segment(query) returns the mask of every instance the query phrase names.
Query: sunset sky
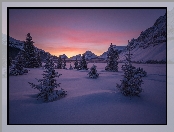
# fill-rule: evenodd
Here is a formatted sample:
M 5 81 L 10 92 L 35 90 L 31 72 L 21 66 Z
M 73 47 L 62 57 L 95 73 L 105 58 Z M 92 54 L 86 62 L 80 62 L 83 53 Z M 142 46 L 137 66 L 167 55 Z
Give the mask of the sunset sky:
M 88 50 L 89 50 L 96 54 L 96 55 L 100 55 L 108 49 L 110 42 L 118 46 L 123 46 L 127 45 L 127 41 L 133 38 L 137 38 L 141 32 L 152 26 L 156 20 L 160 16 L 164 15 L 166 11 L 165 9 L 9 9 L 9 35 L 14 38 L 21 41 L 25 40 L 27 33 L 30 33 L 33 39 L 35 46 L 49 52 L 53 55 L 59 56 L 60 55 L 65 54 L 69 57 L 79 54 L 81 54 Z

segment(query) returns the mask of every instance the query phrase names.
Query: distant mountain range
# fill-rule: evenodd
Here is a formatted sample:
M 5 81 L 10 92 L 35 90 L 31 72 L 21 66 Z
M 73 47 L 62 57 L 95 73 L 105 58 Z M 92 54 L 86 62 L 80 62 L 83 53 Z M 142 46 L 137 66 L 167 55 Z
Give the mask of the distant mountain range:
M 20 50 L 23 50 L 24 42 L 24 41 L 17 40 L 11 37 L 9 37 L 9 56 L 14 59 L 16 55 L 17 55 Z M 86 52 L 82 54 L 86 54 L 85 55 L 86 60 L 96 59 L 97 58 L 101 58 L 106 59 L 106 53 L 108 52 L 105 52 L 100 56 L 95 55 L 94 53 L 90 51 L 86 51 Z M 73 56 L 69 58 L 64 54 L 60 56 L 62 57 L 60 58 L 64 58 L 68 60 L 76 60 L 77 57 L 77 60 L 80 60 L 82 55 L 80 54 L 79 54 L 75 56 Z M 43 61 L 47 56 L 47 55 L 51 54 L 49 52 L 45 52 L 45 51 L 36 47 L 35 48 L 40 51 L 40 54 Z M 124 46 L 115 46 L 114 44 L 114 49 L 116 49 L 120 52 L 126 47 Z M 3 37 L 5 41 L 6 39 L 6 35 L 3 34 Z M 57 56 L 53 56 L 54 60 L 55 59 L 59 58 Z

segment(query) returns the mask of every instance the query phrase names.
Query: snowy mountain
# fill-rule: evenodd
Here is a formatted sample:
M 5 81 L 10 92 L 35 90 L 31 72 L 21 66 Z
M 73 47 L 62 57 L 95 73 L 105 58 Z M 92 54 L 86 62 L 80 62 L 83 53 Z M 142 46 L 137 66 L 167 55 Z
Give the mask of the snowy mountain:
M 68 57 L 64 54 L 59 56 L 61 56 L 61 58 L 63 58 L 67 59 Z
M 128 42 L 131 48 L 132 57 L 132 61 L 141 61 L 145 62 L 149 60 L 153 60 L 162 61 L 160 60 L 166 61 L 166 37 L 167 33 L 166 26 L 166 18 L 167 20 L 166 13 L 164 16 L 160 16 L 156 21 L 153 26 L 141 32 L 140 36 L 136 39 L 133 38 L 130 42 Z M 125 54 L 129 53 L 126 47 L 120 54 L 119 57 L 119 61 L 124 61 L 125 59 Z
M 88 60 L 92 59 L 97 58 L 97 55 L 96 55 L 90 51 L 86 51 L 84 54 L 86 59 Z
M 12 47 L 22 50 L 24 45 L 24 41 L 17 40 L 9 36 L 9 46 Z

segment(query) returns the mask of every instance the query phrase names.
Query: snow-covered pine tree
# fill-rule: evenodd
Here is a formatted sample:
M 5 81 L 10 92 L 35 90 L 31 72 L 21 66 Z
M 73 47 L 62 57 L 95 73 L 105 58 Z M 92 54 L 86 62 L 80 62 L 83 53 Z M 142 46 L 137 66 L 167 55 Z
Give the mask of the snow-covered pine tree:
M 62 69 L 66 69 L 66 61 L 64 57 L 62 59 Z
M 23 55 L 20 51 L 16 57 L 15 56 L 14 65 L 13 63 L 9 70 L 9 75 L 15 75 L 15 76 L 19 75 L 23 75 L 24 73 L 28 73 L 28 70 L 26 69 L 24 69 L 24 65 L 23 60 L 24 60 Z
M 44 68 L 47 69 L 50 67 L 53 67 L 54 69 L 54 64 L 53 59 L 50 54 L 49 54 L 46 59 L 45 62 Z
M 37 95 L 37 99 L 42 99 L 47 102 L 53 101 L 61 97 L 65 97 L 67 95 L 66 92 L 68 92 L 62 89 L 62 88 L 59 90 L 55 90 L 55 88 L 60 87 L 60 84 L 62 83 L 57 83 L 57 80 L 55 78 L 60 76 L 62 74 L 57 74 L 59 73 L 55 71 L 54 68 L 51 63 L 47 63 L 49 64 L 44 72 L 43 77 L 43 79 L 38 79 L 36 80 L 40 83 L 38 85 L 33 83 L 27 82 L 33 87 L 31 88 L 37 89 L 39 90 L 39 94 Z M 49 62 L 51 62 L 52 58 L 51 57 Z
M 122 93 L 126 96 L 130 96 L 131 97 L 136 95 L 137 97 L 142 91 L 141 85 L 143 82 L 142 78 L 145 74 L 144 73 L 146 73 L 147 74 L 141 67 L 141 70 L 140 69 L 140 68 L 136 68 L 133 66 L 132 65 L 131 60 L 131 56 L 130 51 L 131 47 L 129 43 L 129 42 L 128 40 L 128 44 L 127 48 L 129 52 L 128 53 L 127 55 L 126 53 L 126 60 L 125 65 L 122 65 L 122 69 L 124 72 L 124 77 L 122 81 L 121 79 L 121 84 L 119 85 L 118 83 L 116 86 L 121 92 Z M 143 71 L 143 74 L 142 72 L 138 72 L 141 71 Z
M 70 68 L 68 69 L 72 70 L 73 68 L 70 62 Z
M 143 70 L 143 68 L 138 67 L 136 70 L 136 74 L 140 75 L 142 77 L 146 77 L 147 76 L 147 72 Z
M 89 75 L 90 78 L 98 78 L 99 76 L 99 74 L 98 74 L 96 69 L 97 65 L 96 67 L 93 63 L 93 65 L 90 69 L 89 73 L 86 75 Z
M 25 59 L 25 67 L 28 68 L 36 68 L 41 67 L 41 59 L 39 59 L 37 58 L 41 56 L 37 55 L 39 54 L 37 50 L 33 44 L 34 42 L 32 40 L 32 36 L 31 38 L 30 33 L 28 33 L 26 39 L 25 43 L 24 41 L 24 45 L 25 57 L 24 55 Z
M 107 66 L 105 68 L 106 71 L 118 72 L 118 61 L 117 63 L 119 56 L 117 50 L 114 50 L 112 43 L 111 44 L 109 48 L 108 47 L 107 58 Z
M 62 59 L 60 55 L 59 56 L 57 60 L 56 70 L 57 69 L 62 69 Z
M 74 63 L 74 69 L 78 69 L 79 67 L 78 61 L 76 57 L 76 59 Z
M 38 49 L 36 55 L 39 66 L 40 67 L 42 67 L 42 63 L 40 53 Z
M 85 54 L 83 54 L 80 61 L 78 70 L 88 70 L 87 65 L 87 63 L 85 59 Z

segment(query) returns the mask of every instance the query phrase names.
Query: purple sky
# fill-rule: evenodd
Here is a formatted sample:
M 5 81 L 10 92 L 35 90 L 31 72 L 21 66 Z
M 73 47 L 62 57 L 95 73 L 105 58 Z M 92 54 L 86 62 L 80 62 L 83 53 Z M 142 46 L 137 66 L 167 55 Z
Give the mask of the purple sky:
M 165 9 L 9 9 L 9 35 L 14 38 L 22 41 L 25 40 L 26 34 L 30 33 L 33 39 L 35 46 L 44 50 L 52 54 L 57 56 L 62 54 L 66 54 L 69 58 L 74 55 L 81 54 L 88 50 L 89 50 L 96 54 L 96 55 L 100 55 L 108 49 L 110 43 L 116 44 L 118 46 L 123 46 L 127 45 L 127 41 L 133 38 L 137 38 L 141 32 L 152 26 L 156 20 L 160 16 L 164 15 L 166 11 Z

